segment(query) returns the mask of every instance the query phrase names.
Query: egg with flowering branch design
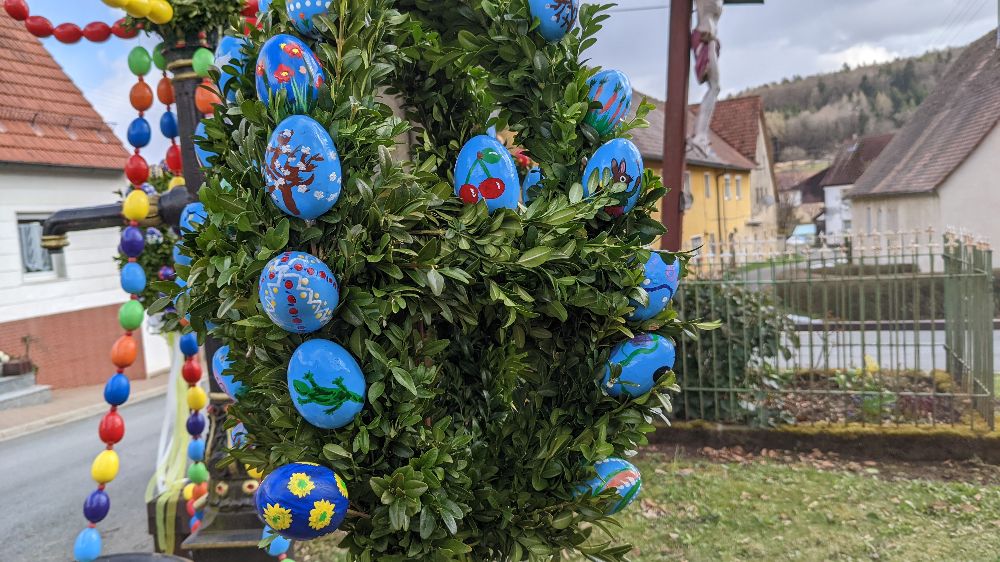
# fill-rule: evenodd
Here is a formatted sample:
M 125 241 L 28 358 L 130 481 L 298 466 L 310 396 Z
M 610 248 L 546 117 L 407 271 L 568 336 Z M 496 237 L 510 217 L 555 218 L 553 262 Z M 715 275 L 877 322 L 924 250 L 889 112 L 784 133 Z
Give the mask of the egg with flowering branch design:
M 529 6 L 532 17 L 538 18 L 540 23 L 537 30 L 547 41 L 556 42 L 560 40 L 573 28 L 576 23 L 580 7 L 580 0 L 529 0 Z
M 330 210 L 338 200 L 342 186 L 342 172 L 339 155 L 331 136 L 321 124 L 309 117 L 301 115 L 292 115 L 283 120 L 273 132 L 265 152 L 265 158 L 262 168 L 266 189 L 273 203 L 288 215 L 308 220 L 315 219 Z
M 325 263 L 309 253 L 288 251 L 273 258 L 262 270 L 259 285 L 259 298 L 264 311 L 273 322 L 288 332 L 304 334 L 317 331 L 330 321 L 339 302 L 339 289 L 335 277 Z
M 463 147 L 457 159 L 454 175 L 455 194 L 466 204 L 474 204 L 481 200 L 485 200 L 490 213 L 499 208 L 516 209 L 520 196 L 520 183 L 515 162 L 507 148 L 495 138 L 487 135 L 479 135 L 469 140 Z

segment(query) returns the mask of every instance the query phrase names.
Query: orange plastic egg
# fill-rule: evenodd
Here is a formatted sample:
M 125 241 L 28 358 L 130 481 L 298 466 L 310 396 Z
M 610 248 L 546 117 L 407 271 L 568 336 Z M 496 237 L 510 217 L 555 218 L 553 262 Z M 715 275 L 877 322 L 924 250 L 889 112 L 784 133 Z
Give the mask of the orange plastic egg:
M 174 103 L 175 99 L 174 91 L 171 80 L 166 77 L 162 77 L 158 83 L 157 88 L 157 96 L 160 102 L 165 105 Z
M 195 97 L 195 104 L 198 110 L 204 114 L 208 114 L 214 112 L 214 106 L 221 103 L 221 99 L 215 86 L 210 79 L 206 79 L 196 90 Z
M 153 101 L 153 92 L 149 85 L 144 81 L 142 82 L 137 82 L 132 88 L 129 95 L 131 105 L 138 111 L 145 111 L 152 107 Z
M 133 364 L 137 357 L 138 348 L 135 339 L 129 335 L 122 335 L 114 344 L 111 351 L 111 357 L 113 364 L 120 368 L 125 368 Z

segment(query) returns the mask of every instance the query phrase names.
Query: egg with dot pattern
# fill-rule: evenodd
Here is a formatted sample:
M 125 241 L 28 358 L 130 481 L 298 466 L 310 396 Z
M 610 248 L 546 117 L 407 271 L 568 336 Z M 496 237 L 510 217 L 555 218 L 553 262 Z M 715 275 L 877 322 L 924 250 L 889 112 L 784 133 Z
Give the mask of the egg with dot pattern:
M 312 37 L 318 36 L 320 32 L 316 29 L 313 19 L 314 16 L 327 14 L 332 3 L 330 0 L 288 0 L 286 3 L 286 9 L 289 19 L 297 30 L 304 35 Z
M 302 334 L 314 332 L 327 324 L 333 318 L 333 313 L 339 302 L 339 288 L 335 277 L 327 265 L 314 256 L 305 252 L 287 251 L 273 258 L 264 268 L 260 276 L 259 299 L 265 313 L 275 324 L 289 332 Z
M 261 521 L 283 537 L 299 540 L 311 540 L 328 534 L 338 529 L 347 515 L 349 503 L 347 486 L 341 477 L 329 468 L 311 463 L 297 462 L 280 466 L 263 478 L 255 495 L 256 512 Z

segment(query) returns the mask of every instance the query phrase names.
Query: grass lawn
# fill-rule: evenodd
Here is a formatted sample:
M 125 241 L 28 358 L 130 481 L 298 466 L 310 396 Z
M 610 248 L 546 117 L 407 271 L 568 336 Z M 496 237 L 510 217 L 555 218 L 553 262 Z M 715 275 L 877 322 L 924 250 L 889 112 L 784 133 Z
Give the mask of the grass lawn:
M 618 517 L 623 526 L 620 537 L 636 546 L 630 559 L 640 561 L 805 560 L 994 561 L 1000 559 L 1000 478 L 999 468 L 969 463 L 931 466 L 848 462 L 823 456 L 775 454 L 749 459 L 739 455 L 678 455 L 647 451 L 636 462 L 645 477 L 641 498 Z M 331 542 L 304 545 L 297 559 L 301 562 L 340 560 Z

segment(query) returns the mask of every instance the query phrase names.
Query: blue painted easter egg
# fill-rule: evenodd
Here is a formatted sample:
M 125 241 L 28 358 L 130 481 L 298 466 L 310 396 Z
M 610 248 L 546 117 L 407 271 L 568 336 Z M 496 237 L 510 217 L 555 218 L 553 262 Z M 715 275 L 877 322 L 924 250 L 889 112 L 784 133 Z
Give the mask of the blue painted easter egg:
M 86 499 L 84 503 L 83 510 L 84 514 L 88 521 L 93 523 L 97 523 L 104 519 L 108 513 L 110 508 L 110 498 L 104 490 L 98 489 L 92 492 Z
M 522 183 L 522 200 L 525 204 L 529 203 L 531 199 L 529 190 L 538 184 L 543 178 L 540 167 L 536 166 L 528 170 Z
M 107 403 L 113 406 L 119 406 L 126 402 L 130 393 L 130 382 L 127 376 L 121 373 L 116 373 L 110 377 L 106 383 L 104 390 L 104 397 Z
M 602 385 L 610 396 L 618 397 L 625 393 L 633 397 L 638 397 L 650 391 L 658 377 L 673 367 L 676 353 L 674 342 L 668 338 L 655 334 L 640 334 L 616 346 L 613 350 L 602 379 Z M 622 366 L 621 374 L 616 381 L 611 382 L 611 363 L 616 363 Z
M 229 345 L 218 348 L 213 356 L 211 365 L 213 377 L 227 395 L 236 400 L 242 392 L 243 388 L 243 384 L 233 378 L 233 373 L 230 369 L 231 361 L 228 360 Z
M 136 117 L 130 124 L 127 130 L 127 139 L 130 145 L 137 148 L 145 147 L 149 144 L 151 137 L 151 128 L 147 120 L 142 117 Z
M 287 539 L 279 535 L 277 535 L 269 544 L 267 550 L 269 556 L 276 557 L 286 553 L 289 549 L 292 543 Z M 271 528 L 265 525 L 262 534 L 262 540 L 270 537 L 276 534 Z
M 338 529 L 346 516 L 349 505 L 348 491 L 345 483 L 332 469 L 312 463 L 298 462 L 280 466 L 262 479 L 255 496 L 256 511 L 260 520 L 279 534 L 287 538 L 299 540 L 311 540 L 330 533 Z
M 245 446 L 247 441 L 247 436 L 248 434 L 245 426 L 242 422 L 238 422 L 230 431 L 230 436 L 231 446 L 234 448 L 240 448 Z
M 74 543 L 73 554 L 75 562 L 91 562 L 100 556 L 102 548 L 102 540 L 99 531 L 95 528 L 87 527 L 78 534 Z
M 146 285 L 146 278 L 145 273 L 141 265 L 136 262 L 130 262 L 125 264 L 120 273 L 121 288 L 131 294 L 136 295 L 142 293 Z
M 256 67 L 256 86 L 259 99 L 269 106 L 272 98 L 280 91 L 285 91 L 289 109 L 293 112 L 302 114 L 307 113 L 313 103 L 318 97 L 320 87 L 324 84 L 326 77 L 317 57 L 302 40 L 287 34 L 278 34 L 267 40 L 260 49 Z
M 207 212 L 203 203 L 199 202 L 194 202 L 186 205 L 182 210 L 179 220 L 179 225 L 182 233 L 186 233 L 196 231 L 197 227 L 203 224 L 207 218 Z
M 532 17 L 540 19 L 537 30 L 547 41 L 556 42 L 563 38 L 575 25 L 580 7 L 580 0 L 529 0 L 529 7 Z
M 642 190 L 642 177 L 644 166 L 640 151 L 630 140 L 617 138 L 609 141 L 600 147 L 588 161 L 582 179 L 585 197 L 589 197 L 601 190 L 618 183 L 626 184 L 626 191 L 614 194 L 619 200 L 619 204 L 604 208 L 611 216 L 616 217 L 628 212 L 636 205 Z
M 270 8 L 272 0 L 259 0 L 258 5 L 258 14 L 265 14 Z
M 203 120 L 197 126 L 194 134 L 195 138 L 194 146 L 196 156 L 201 166 L 209 169 L 212 165 L 209 161 L 209 158 L 217 156 L 216 153 L 212 152 L 201 147 L 198 141 L 199 137 L 207 140 L 206 126 Z
M 366 380 L 356 360 L 345 348 L 329 340 L 315 339 L 301 344 L 294 352 L 289 362 L 287 374 L 288 385 L 293 404 L 306 421 L 315 426 L 326 429 L 338 429 L 351 423 L 364 407 L 366 391 Z
M 296 29 L 304 35 L 310 36 L 314 36 L 318 35 L 318 31 L 313 23 L 312 18 L 317 15 L 323 15 L 328 13 L 332 1 L 326 0 L 288 0 L 286 3 L 286 9 L 290 20 Z
M 200 462 L 204 460 L 205 446 L 205 441 L 202 439 L 196 439 L 189 442 L 187 453 L 189 459 L 193 462 Z
M 331 209 L 340 197 L 342 182 L 342 172 L 338 152 L 330 135 L 322 125 L 308 116 L 292 115 L 282 121 L 273 132 L 266 150 L 262 171 L 271 200 L 286 214 L 308 220 L 315 219 Z
M 287 331 L 295 333 L 311 333 L 321 328 L 330 321 L 339 302 L 339 288 L 335 277 L 325 263 L 308 253 L 288 251 L 275 257 L 266 266 L 261 273 L 259 287 L 259 298 L 264 311 L 274 323 Z
M 636 301 L 631 301 L 636 310 L 627 318 L 632 321 L 646 321 L 658 315 L 664 310 L 676 291 L 679 284 L 680 272 L 680 261 L 676 259 L 668 265 L 659 252 L 653 251 L 644 266 L 644 278 L 641 286 L 646 292 L 648 296 L 648 304 L 644 306 Z
M 469 140 L 460 151 L 455 168 L 455 192 L 465 204 L 473 204 L 485 198 L 490 213 L 499 208 L 517 209 L 519 195 L 519 178 L 514 160 L 507 148 L 495 138 L 485 135 L 479 135 Z
M 180 336 L 179 345 L 182 354 L 189 357 L 197 354 L 199 350 L 198 337 L 195 332 L 189 332 Z
M 218 83 L 220 91 L 224 93 L 227 100 L 231 103 L 236 103 L 236 89 L 227 91 L 227 86 L 234 76 L 225 70 L 225 66 L 233 66 L 239 75 L 243 73 L 244 57 L 242 50 L 245 44 L 245 39 L 226 35 L 219 40 L 215 53 L 214 66 L 220 70 L 220 76 Z
M 590 90 L 588 94 L 588 100 L 601 103 L 600 109 L 591 109 L 585 118 L 585 122 L 592 126 L 602 136 L 613 132 L 627 115 L 631 104 L 632 96 L 632 88 L 629 78 L 619 70 L 602 70 L 589 79 Z
M 633 464 L 623 459 L 613 457 L 597 462 L 594 466 L 597 476 L 585 483 L 578 489 L 578 493 L 587 493 L 594 497 L 609 489 L 614 489 L 617 493 L 618 499 L 608 507 L 607 514 L 611 515 L 619 512 L 633 502 L 640 493 L 642 485 L 641 473 Z
M 142 252 L 145 246 L 145 237 L 140 228 L 133 226 L 128 226 L 122 230 L 120 241 L 120 247 L 123 253 L 129 257 L 138 257 Z
M 164 137 L 169 138 L 178 137 L 178 125 L 174 113 L 170 111 L 165 111 L 161 117 L 159 124 L 161 133 Z
M 183 254 L 181 250 L 181 244 L 179 243 L 175 243 L 172 252 L 173 258 L 175 265 L 187 266 L 192 263 L 192 258 L 189 257 Z

